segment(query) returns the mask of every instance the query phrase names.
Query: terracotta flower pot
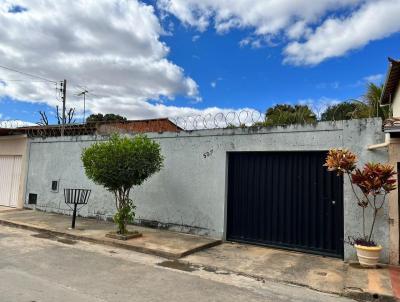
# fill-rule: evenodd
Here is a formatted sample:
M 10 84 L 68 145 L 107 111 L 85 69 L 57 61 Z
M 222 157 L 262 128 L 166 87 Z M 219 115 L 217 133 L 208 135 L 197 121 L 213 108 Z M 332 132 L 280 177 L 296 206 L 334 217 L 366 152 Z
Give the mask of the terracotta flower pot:
M 382 250 L 382 246 L 367 246 L 357 245 L 358 244 L 354 245 L 356 249 L 359 262 L 361 266 L 368 267 L 376 267 L 378 263 L 381 250 Z

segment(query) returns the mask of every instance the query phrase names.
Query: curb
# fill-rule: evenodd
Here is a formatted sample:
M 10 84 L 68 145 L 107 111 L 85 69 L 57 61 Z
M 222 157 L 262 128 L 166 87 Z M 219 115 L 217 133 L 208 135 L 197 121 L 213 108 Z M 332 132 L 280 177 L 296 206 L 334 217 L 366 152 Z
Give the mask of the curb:
M 99 244 L 131 250 L 137 252 L 153 255 L 168 259 L 175 260 L 179 259 L 183 257 L 199 251 L 205 249 L 221 244 L 223 240 L 217 240 L 192 249 L 190 249 L 181 253 L 174 253 L 150 249 L 144 247 L 132 246 L 118 240 L 107 238 L 101 239 L 72 234 L 48 229 L 29 224 L 23 223 L 19 223 L 7 220 L 0 219 L 0 225 L 29 230 L 32 231 L 50 234 L 61 237 L 76 240 L 92 243 Z

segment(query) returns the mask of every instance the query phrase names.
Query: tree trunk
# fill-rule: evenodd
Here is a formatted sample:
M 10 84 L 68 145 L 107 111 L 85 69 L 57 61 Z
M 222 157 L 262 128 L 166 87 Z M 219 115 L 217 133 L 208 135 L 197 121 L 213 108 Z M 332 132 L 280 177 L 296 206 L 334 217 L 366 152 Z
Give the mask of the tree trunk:
M 127 214 L 129 213 L 129 209 L 126 208 L 129 207 L 129 194 L 130 190 L 123 189 L 119 189 L 116 193 L 115 191 L 116 204 L 117 212 L 114 216 L 114 221 L 117 225 L 118 227 L 118 233 L 122 234 L 126 234 L 127 233 L 127 229 L 128 219 Z
M 371 239 L 375 223 L 378 211 L 377 209 L 374 209 L 373 221 L 371 227 L 370 233 L 368 239 L 368 241 L 371 241 Z

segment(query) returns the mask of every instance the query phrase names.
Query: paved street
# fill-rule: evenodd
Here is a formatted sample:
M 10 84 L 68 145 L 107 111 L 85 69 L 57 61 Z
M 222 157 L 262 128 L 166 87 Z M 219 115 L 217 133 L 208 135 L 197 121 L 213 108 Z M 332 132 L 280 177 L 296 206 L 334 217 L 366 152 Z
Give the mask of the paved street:
M 174 265 L 162 258 L 105 246 L 73 241 L 28 231 L 0 226 L 0 302 L 25 302 L 108 301 L 112 302 L 127 301 L 258 301 L 353 301 L 348 299 L 316 292 L 306 288 L 270 282 L 263 283 L 251 278 L 219 272 L 192 269 L 190 266 Z

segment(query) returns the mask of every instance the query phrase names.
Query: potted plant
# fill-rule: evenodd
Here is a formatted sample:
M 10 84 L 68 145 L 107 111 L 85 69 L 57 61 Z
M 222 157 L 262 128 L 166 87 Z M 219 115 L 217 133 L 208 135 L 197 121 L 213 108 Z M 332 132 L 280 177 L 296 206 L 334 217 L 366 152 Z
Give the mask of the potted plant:
M 124 137 L 114 134 L 109 141 L 94 144 L 83 150 L 82 156 L 82 160 L 86 175 L 96 183 L 105 187 L 108 191 L 112 192 L 115 198 L 115 204 L 117 211 L 113 218 L 117 226 L 117 232 L 113 232 L 105 235 L 108 237 L 125 240 L 141 236 L 140 232 L 134 231 L 128 231 L 127 224 L 133 222 L 135 215 L 135 207 L 130 196 L 133 187 L 140 185 L 153 174 L 161 169 L 163 162 L 159 144 L 153 141 L 144 135 L 138 135 L 133 138 Z
M 344 149 L 331 149 L 328 153 L 324 166 L 330 171 L 335 171 L 338 176 L 343 175 L 347 175 L 358 205 L 362 210 L 362 235 L 350 237 L 348 242 L 353 245 L 356 249 L 359 262 L 362 266 L 369 267 L 374 267 L 377 265 L 382 246 L 376 243 L 373 238 L 373 233 L 377 216 L 384 206 L 388 193 L 396 188 L 396 181 L 395 177 L 396 173 L 392 165 L 377 163 L 366 163 L 362 169 L 357 168 L 357 158 L 355 154 L 348 150 Z M 367 209 L 370 209 L 369 213 L 372 215 L 371 219 L 371 223 L 368 230 L 366 228 L 366 216 Z M 355 187 L 359 188 L 358 192 Z

